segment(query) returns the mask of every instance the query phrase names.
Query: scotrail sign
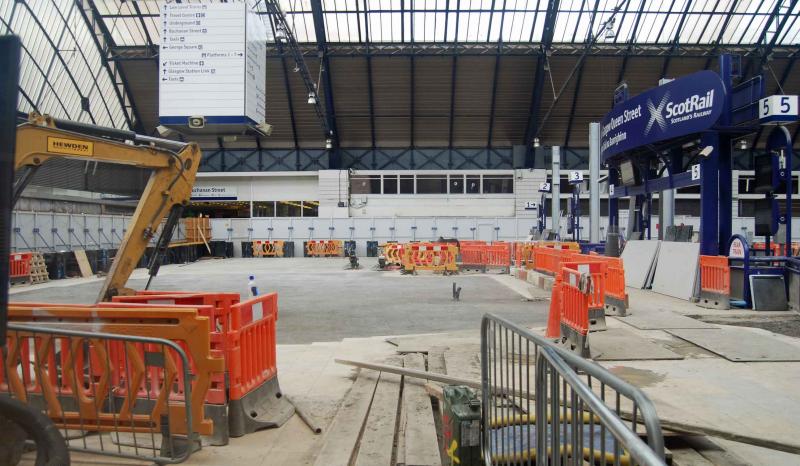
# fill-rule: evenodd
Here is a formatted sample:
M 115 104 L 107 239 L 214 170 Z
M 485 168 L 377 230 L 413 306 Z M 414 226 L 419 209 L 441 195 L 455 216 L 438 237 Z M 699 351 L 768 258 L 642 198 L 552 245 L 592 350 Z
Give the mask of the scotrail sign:
M 724 105 L 725 89 L 720 76 L 711 71 L 700 71 L 649 90 L 617 105 L 606 115 L 601 124 L 601 152 L 604 161 L 625 151 L 641 146 L 706 130 L 715 124 L 721 115 Z

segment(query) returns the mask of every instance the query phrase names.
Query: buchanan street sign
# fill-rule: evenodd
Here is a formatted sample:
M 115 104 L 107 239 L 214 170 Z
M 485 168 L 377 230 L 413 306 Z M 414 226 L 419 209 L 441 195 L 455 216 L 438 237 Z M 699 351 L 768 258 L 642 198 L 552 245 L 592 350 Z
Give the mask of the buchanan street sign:
M 601 151 L 603 162 L 625 151 L 644 145 L 703 131 L 715 125 L 722 112 L 725 98 L 725 88 L 719 75 L 712 71 L 700 71 L 644 92 L 614 107 L 604 118 L 601 123 Z

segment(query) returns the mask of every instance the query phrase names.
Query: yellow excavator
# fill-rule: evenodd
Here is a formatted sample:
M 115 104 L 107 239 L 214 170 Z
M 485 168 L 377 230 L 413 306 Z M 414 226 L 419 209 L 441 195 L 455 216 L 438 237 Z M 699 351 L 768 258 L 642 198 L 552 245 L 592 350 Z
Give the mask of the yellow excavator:
M 189 201 L 201 157 L 200 148 L 194 143 L 187 143 L 141 135 L 129 131 L 58 119 L 31 112 L 27 121 L 17 126 L 14 159 L 14 167 L 19 176 L 13 187 L 12 206 L 16 202 L 38 169 L 49 160 L 59 158 L 128 165 L 153 170 L 110 268 L 96 302 L 108 301 L 115 295 L 133 294 L 132 290 L 124 286 L 166 217 L 163 227 L 148 265 L 150 278 L 148 284 L 157 273 L 161 259 L 171 240 L 174 229 L 181 217 L 184 207 Z

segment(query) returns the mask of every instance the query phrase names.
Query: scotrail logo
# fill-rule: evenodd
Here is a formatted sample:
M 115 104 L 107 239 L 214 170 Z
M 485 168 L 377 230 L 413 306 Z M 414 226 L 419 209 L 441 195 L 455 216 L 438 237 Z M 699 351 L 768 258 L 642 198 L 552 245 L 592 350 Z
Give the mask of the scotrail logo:
M 666 130 L 667 122 L 663 114 L 663 111 L 670 97 L 670 92 L 665 92 L 657 107 L 653 104 L 652 100 L 648 99 L 647 106 L 650 114 L 650 118 L 646 126 L 644 134 L 648 135 L 652 128 L 654 123 L 657 123 L 662 132 Z

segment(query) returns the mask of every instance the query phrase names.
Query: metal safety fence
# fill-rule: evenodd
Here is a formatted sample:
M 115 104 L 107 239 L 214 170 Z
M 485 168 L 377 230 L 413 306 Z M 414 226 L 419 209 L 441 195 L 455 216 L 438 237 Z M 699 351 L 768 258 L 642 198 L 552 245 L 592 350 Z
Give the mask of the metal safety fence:
M 199 437 L 193 427 L 191 361 L 179 344 L 165 339 L 108 333 L 58 329 L 53 327 L 11 323 L 8 327 L 8 343 L 3 352 L 4 363 L 0 369 L 0 396 L 9 396 L 40 410 L 51 418 L 72 451 L 143 460 L 160 464 L 184 462 L 199 445 Z
M 663 434 L 654 405 L 641 391 L 594 363 L 557 346 L 546 339 L 502 318 L 488 314 L 482 319 L 481 336 L 482 391 L 482 449 L 486 465 L 582 465 L 586 464 L 611 465 L 665 465 Z

